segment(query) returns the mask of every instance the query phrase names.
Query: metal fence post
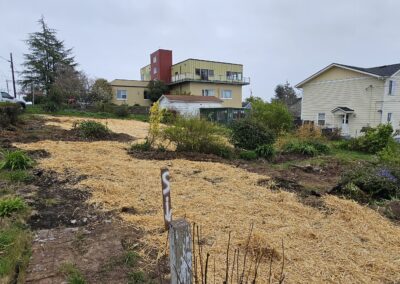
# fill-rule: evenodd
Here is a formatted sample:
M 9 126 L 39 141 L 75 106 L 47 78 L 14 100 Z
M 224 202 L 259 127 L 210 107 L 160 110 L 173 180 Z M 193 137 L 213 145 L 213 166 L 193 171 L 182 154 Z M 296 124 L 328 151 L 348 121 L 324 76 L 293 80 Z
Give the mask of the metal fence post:
M 171 284 L 192 284 L 192 244 L 191 227 L 189 223 L 184 219 L 173 220 L 170 224 L 169 231 L 170 261 L 171 279 Z

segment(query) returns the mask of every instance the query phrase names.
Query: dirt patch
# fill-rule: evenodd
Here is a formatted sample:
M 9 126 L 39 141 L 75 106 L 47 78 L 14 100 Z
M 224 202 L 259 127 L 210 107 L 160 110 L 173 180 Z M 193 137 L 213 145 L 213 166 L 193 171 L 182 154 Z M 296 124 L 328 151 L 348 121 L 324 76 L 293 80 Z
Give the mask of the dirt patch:
M 229 160 L 224 159 L 218 156 L 212 154 L 208 154 L 188 152 L 164 151 L 139 151 L 130 149 L 128 152 L 131 156 L 137 159 L 144 160 L 160 160 L 158 161 L 168 160 L 183 159 L 191 161 L 200 161 L 213 162 L 230 163 Z
M 136 138 L 130 135 L 123 133 L 111 133 L 106 137 L 99 139 L 88 139 L 80 137 L 75 129 L 66 129 L 57 125 L 49 124 L 49 122 L 60 122 L 58 119 L 50 118 L 33 117 L 17 126 L 13 131 L 7 130 L 0 130 L 0 148 L 11 148 L 13 142 L 26 143 L 36 142 L 41 140 L 64 141 L 112 141 L 127 142 L 135 140 Z

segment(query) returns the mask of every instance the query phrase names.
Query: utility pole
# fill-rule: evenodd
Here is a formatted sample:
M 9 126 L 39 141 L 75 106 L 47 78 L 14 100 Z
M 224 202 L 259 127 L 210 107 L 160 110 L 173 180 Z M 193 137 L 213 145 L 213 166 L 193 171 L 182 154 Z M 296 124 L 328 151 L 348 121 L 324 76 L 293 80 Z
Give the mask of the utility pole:
M 14 98 L 16 98 L 16 88 L 15 84 L 14 69 L 13 60 L 12 53 L 10 53 L 10 58 L 11 68 L 12 74 L 13 86 L 14 94 Z

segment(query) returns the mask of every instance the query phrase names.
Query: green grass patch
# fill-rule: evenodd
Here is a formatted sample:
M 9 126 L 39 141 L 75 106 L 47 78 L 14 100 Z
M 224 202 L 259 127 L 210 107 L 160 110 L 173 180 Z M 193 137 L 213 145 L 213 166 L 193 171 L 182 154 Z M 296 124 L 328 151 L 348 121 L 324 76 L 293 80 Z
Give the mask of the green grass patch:
M 84 277 L 77 267 L 74 264 L 70 263 L 65 263 L 61 266 L 60 270 L 65 276 L 68 284 L 83 284 L 87 283 Z
M 25 170 L 28 168 L 32 167 L 32 166 L 34 162 L 33 161 L 24 151 L 20 150 L 10 151 L 6 150 L 1 153 L 3 157 L 3 159 L 0 163 L 0 170 L 2 169 L 15 170 Z
M 30 182 L 33 178 L 33 177 L 30 172 L 29 172 L 25 170 L 19 170 L 11 171 L 7 170 L 4 170 L 0 171 L 0 180 L 4 180 L 14 182 Z
M 7 217 L 12 215 L 13 213 L 18 212 L 24 211 L 27 207 L 25 203 L 21 198 L 17 197 L 12 197 L 8 198 L 0 199 L 0 217 Z
M 65 116 L 93 118 L 106 119 L 106 118 L 129 119 L 147 122 L 148 120 L 148 115 L 138 114 L 130 114 L 126 116 L 122 117 L 118 113 L 102 112 L 90 111 L 86 110 L 68 109 L 61 109 L 51 113 L 44 111 L 40 105 L 33 106 L 28 106 L 26 109 L 26 114 L 47 114 Z
M 356 161 L 365 161 L 372 162 L 377 161 L 377 159 L 376 155 L 372 154 L 355 151 L 337 148 L 335 147 L 331 147 L 331 155 L 335 157 L 341 161 L 345 163 L 350 163 Z M 334 143 L 333 146 L 335 146 Z
M 18 283 L 23 283 L 24 272 L 28 264 L 30 256 L 30 243 L 31 237 L 29 231 L 22 225 L 18 223 L 9 224 L 8 225 L 6 221 L 2 223 L 2 227 L 0 230 L 0 283 L 7 283 L 15 278 L 15 272 L 18 265 Z

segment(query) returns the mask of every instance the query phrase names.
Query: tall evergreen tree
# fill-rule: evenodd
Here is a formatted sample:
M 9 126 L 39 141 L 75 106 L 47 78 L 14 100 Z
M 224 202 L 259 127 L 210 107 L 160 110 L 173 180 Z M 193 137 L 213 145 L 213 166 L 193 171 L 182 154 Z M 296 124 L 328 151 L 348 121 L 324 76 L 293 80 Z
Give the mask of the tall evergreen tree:
M 31 33 L 26 41 L 30 52 L 24 55 L 25 60 L 23 64 L 24 69 L 21 73 L 23 78 L 20 82 L 23 89 L 28 88 L 33 83 L 42 90 L 48 92 L 56 79 L 57 69 L 67 66 L 74 68 L 77 64 L 74 62 L 74 58 L 72 55 L 72 49 L 66 49 L 64 46 L 64 41 L 58 40 L 56 30 L 49 28 L 42 17 L 38 22 L 40 27 L 40 31 Z
M 278 101 L 288 106 L 289 105 L 293 104 L 297 99 L 298 98 L 296 93 L 293 87 L 291 86 L 290 86 L 289 82 L 284 83 L 286 84 L 279 84 L 275 89 L 275 97 L 272 99 Z

